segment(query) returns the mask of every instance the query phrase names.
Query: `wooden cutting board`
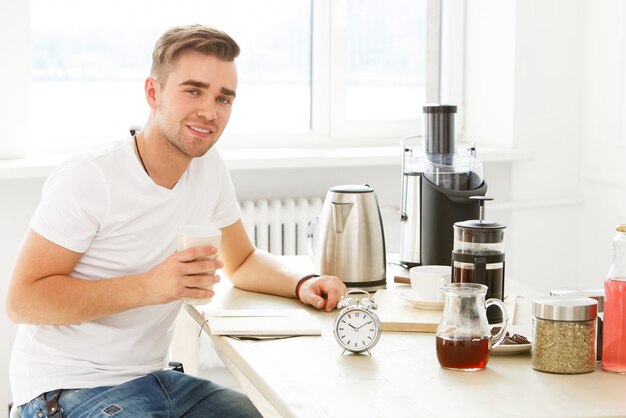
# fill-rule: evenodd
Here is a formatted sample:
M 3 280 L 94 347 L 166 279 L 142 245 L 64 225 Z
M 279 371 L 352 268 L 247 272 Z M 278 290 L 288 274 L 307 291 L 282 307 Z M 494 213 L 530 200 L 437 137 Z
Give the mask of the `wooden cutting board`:
M 394 276 L 394 281 L 395 283 L 404 284 L 410 284 L 410 278 L 405 276 L 397 275 Z
M 407 301 L 401 298 L 397 293 L 398 289 L 381 289 L 376 292 L 374 299 L 378 305 L 377 314 L 381 322 L 382 331 L 418 332 L 435 332 L 442 316 L 444 310 L 430 310 L 417 308 Z M 514 324 L 516 307 L 516 295 L 508 295 L 505 299 L 504 303 L 509 315 L 509 326 Z
M 377 291 L 374 297 L 375 301 L 378 305 L 377 314 L 381 322 L 381 327 L 383 331 L 424 332 L 435 332 L 440 321 L 443 311 L 441 310 L 429 310 L 416 308 L 410 303 L 401 298 L 397 293 L 397 289 L 382 289 Z

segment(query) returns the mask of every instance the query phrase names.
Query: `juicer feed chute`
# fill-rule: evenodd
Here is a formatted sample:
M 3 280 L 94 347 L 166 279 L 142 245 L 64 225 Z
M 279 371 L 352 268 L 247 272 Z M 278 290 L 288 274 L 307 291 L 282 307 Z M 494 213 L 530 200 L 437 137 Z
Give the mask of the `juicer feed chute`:
M 424 106 L 424 138 L 420 143 L 418 136 L 405 137 L 402 141 L 403 156 L 402 165 L 402 188 L 400 246 L 400 262 L 408 267 L 419 265 L 451 265 L 450 255 L 453 247 L 453 226 L 455 222 L 478 218 L 479 206 L 469 197 L 486 195 L 487 186 L 483 179 L 482 164 L 476 157 L 474 148 L 462 153 L 458 153 L 454 135 L 454 117 L 457 106 L 435 104 Z

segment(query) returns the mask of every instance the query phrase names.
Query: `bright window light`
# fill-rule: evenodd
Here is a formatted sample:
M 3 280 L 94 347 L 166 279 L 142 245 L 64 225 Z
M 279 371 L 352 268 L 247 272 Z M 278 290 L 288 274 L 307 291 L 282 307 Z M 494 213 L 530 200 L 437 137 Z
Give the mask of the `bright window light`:
M 147 121 L 148 108 L 143 95 L 143 82 L 149 73 L 154 42 L 164 31 L 173 26 L 196 23 L 206 24 L 226 31 L 238 42 L 242 50 L 238 59 L 239 83 L 236 106 L 228 128 L 228 133 L 289 133 L 308 132 L 311 122 L 311 0 L 238 0 L 234 1 L 196 0 L 179 0 L 173 6 L 171 1 L 137 0 L 110 0 L 103 2 L 76 0 L 32 0 L 31 9 L 32 39 L 32 73 L 30 123 L 32 143 L 39 151 L 65 144 L 69 149 L 85 144 L 89 139 L 98 140 L 120 139 L 131 125 L 142 125 Z
M 406 0 L 351 0 L 348 27 L 348 61 L 346 103 L 346 116 L 348 120 L 381 120 L 416 119 L 421 113 L 421 106 L 425 100 L 426 38 L 426 1 Z
M 29 125 L 31 153 L 74 152 L 86 147 L 127 137 L 129 126 L 146 124 L 149 110 L 144 98 L 144 80 L 149 74 L 154 43 L 161 34 L 172 26 L 199 23 L 225 30 L 238 42 L 242 50 L 237 62 L 239 77 L 237 98 L 222 147 L 266 147 L 369 145 L 376 141 L 382 144 L 421 131 L 421 107 L 426 101 L 426 91 L 438 91 L 439 45 L 438 31 L 441 26 L 440 0 L 177 0 L 109 0 L 105 2 L 90 0 L 31 0 L 29 12 L 32 36 L 15 39 L 32 52 L 30 96 Z

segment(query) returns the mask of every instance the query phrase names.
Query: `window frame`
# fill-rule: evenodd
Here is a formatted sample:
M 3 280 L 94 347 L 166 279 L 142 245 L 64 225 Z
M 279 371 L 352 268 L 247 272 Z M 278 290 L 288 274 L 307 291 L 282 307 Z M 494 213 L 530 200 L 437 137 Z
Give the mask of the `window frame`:
M 292 147 L 296 144 L 305 147 L 327 147 L 396 145 L 403 136 L 422 133 L 422 117 L 412 120 L 362 121 L 348 121 L 346 117 L 346 95 L 347 41 L 346 24 L 349 0 L 312 0 L 312 57 L 311 132 L 299 134 L 273 134 L 255 136 L 240 134 L 232 135 L 234 141 L 222 148 L 273 147 Z M 463 21 L 463 0 L 451 0 L 444 16 L 443 11 L 444 0 L 427 0 L 427 52 L 431 57 L 427 60 L 426 77 L 427 83 L 426 90 L 426 102 L 440 102 L 442 98 L 442 34 L 443 28 L 455 27 L 442 20 Z M 456 33 L 446 38 L 449 43 L 456 43 L 455 53 L 462 49 L 462 36 Z M 457 70 L 463 67 L 456 64 L 451 68 L 452 76 L 455 80 L 462 80 L 462 74 Z M 453 96 L 460 97 L 457 91 L 459 85 L 455 85 Z
M 311 97 L 311 124 L 309 132 L 297 134 L 230 134 L 227 129 L 219 143 L 220 148 L 285 148 L 302 147 L 306 148 L 390 145 L 398 144 L 402 136 L 422 133 L 421 117 L 415 120 L 350 122 L 345 120 L 345 84 L 341 89 L 337 88 L 345 78 L 346 44 L 345 23 L 342 28 L 340 19 L 342 11 L 346 12 L 349 0 L 312 0 Z M 428 29 L 427 34 L 427 102 L 441 102 L 452 99 L 460 106 L 462 112 L 463 71 L 462 67 L 463 43 L 464 0 L 427 0 Z M 9 136 L 0 134 L 0 158 L 23 157 L 28 153 L 23 145 L 13 146 L 27 142 L 22 133 L 23 127 L 5 130 Z M 30 24 L 22 25 L 15 39 L 21 53 L 16 58 L 23 69 L 26 62 L 30 69 Z M 30 11 L 30 2 L 13 2 L 1 0 L 5 13 L 14 20 L 29 21 Z M 21 100 L 18 106 L 11 107 L 6 120 L 20 120 L 12 116 L 28 113 L 28 101 Z M 0 101 L 6 103 L 12 101 L 11 95 L 1 94 Z M 2 43 L 0 49 L 4 53 L 13 52 L 15 47 L 8 51 L 7 43 Z M 7 71 L 0 68 L 0 77 L 7 75 Z
M 349 121 L 346 116 L 347 110 L 346 96 L 347 76 L 347 21 L 349 0 L 333 0 L 330 26 L 331 30 L 332 44 L 330 49 L 332 74 L 330 109 L 332 113 L 330 130 L 331 136 L 338 139 L 356 137 L 360 138 L 388 136 L 392 135 L 398 138 L 411 134 L 422 133 L 422 117 L 412 120 L 356 121 Z M 426 103 L 440 101 L 440 75 L 441 19 L 441 6 L 442 0 L 427 0 L 427 20 L 426 49 L 428 57 L 426 61 Z

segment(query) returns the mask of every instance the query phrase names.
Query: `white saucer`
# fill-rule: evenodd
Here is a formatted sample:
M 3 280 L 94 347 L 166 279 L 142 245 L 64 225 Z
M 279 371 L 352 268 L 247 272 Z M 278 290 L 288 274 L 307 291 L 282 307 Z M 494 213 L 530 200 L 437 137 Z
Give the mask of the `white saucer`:
M 438 310 L 443 309 L 444 305 L 444 300 L 423 300 L 419 299 L 413 290 L 402 290 L 397 293 L 401 298 L 412 304 L 414 306 L 418 308 L 432 310 Z
M 517 354 L 527 352 L 531 350 L 532 344 L 528 343 L 529 344 L 500 344 L 492 348 L 491 353 L 496 354 Z

